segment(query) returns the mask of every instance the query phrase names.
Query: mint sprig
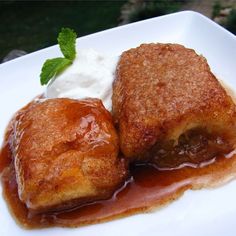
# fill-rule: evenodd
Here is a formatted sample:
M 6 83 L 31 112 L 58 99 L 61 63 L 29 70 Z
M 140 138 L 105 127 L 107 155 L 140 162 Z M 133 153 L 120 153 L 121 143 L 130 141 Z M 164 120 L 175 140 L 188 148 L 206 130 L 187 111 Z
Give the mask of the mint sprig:
M 74 59 L 75 59 L 76 53 L 76 48 L 75 46 L 77 34 L 71 29 L 67 28 L 62 28 L 62 29 L 58 36 L 58 40 L 59 46 L 64 57 L 65 58 L 61 57 L 46 60 L 42 67 L 41 71 L 40 78 L 41 85 L 46 85 L 53 78 L 60 73 L 70 65 L 72 64 Z

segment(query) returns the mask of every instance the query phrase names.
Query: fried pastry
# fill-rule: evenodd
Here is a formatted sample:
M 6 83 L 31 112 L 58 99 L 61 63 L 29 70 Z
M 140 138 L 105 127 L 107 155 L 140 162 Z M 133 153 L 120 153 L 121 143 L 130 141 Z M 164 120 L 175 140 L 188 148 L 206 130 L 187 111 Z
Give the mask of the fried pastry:
M 112 98 L 114 119 L 119 129 L 121 150 L 130 161 L 136 160 L 143 161 L 151 161 L 162 167 L 175 167 L 187 162 L 197 163 L 208 160 L 218 155 L 230 152 L 235 148 L 236 134 L 236 111 L 235 106 L 231 98 L 227 93 L 211 71 L 205 58 L 196 54 L 194 50 L 185 48 L 184 46 L 176 44 L 155 44 L 144 44 L 136 48 L 128 50 L 122 54 L 117 67 L 116 78 L 113 84 L 113 96 Z
M 96 99 L 75 100 L 69 99 L 50 99 L 40 102 L 35 102 L 20 111 L 13 125 L 13 138 L 12 151 L 14 155 L 14 163 L 19 196 L 29 209 L 37 212 L 44 211 L 60 210 L 91 201 L 110 197 L 124 179 L 126 174 L 126 170 L 125 165 L 122 159 L 118 158 L 118 138 L 112 120 L 110 113 L 104 108 L 100 100 Z

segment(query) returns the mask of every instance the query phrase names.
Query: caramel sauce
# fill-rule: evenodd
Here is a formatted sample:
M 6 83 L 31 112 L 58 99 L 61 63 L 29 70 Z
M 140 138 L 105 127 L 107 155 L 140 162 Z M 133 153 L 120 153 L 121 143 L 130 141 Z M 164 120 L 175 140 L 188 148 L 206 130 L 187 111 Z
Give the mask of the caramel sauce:
M 73 227 L 89 224 L 98 223 L 138 213 L 146 212 L 170 203 L 182 195 L 187 189 L 199 189 L 205 187 L 212 187 L 220 185 L 234 178 L 236 174 L 236 157 L 233 152 L 227 156 L 214 159 L 211 164 L 200 168 L 185 167 L 180 169 L 172 170 L 164 170 L 160 171 L 150 164 L 134 165 L 130 167 L 130 177 L 118 191 L 109 199 L 95 202 L 69 210 L 60 212 L 35 214 L 29 211 L 25 205 L 20 200 L 18 196 L 17 186 L 9 143 L 6 143 L 1 152 L 0 159 L 0 170 L 2 174 L 1 178 L 3 189 L 3 194 L 5 199 L 12 214 L 18 223 L 25 228 L 31 229 L 34 228 L 40 228 L 52 226 Z

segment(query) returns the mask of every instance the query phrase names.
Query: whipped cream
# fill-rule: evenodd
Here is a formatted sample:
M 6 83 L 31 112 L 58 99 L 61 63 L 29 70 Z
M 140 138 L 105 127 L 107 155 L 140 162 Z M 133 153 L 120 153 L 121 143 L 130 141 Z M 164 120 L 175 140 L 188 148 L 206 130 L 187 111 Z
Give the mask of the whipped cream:
M 73 64 L 60 74 L 53 80 L 50 83 L 47 87 L 45 96 L 48 98 L 64 98 L 81 99 L 90 97 L 94 98 L 98 98 L 102 100 L 104 105 L 106 109 L 111 110 L 112 104 L 111 100 L 112 94 L 112 85 L 115 75 L 116 66 L 119 60 L 119 56 L 114 56 L 102 54 L 98 52 L 93 49 L 82 49 L 78 51 L 78 52 Z

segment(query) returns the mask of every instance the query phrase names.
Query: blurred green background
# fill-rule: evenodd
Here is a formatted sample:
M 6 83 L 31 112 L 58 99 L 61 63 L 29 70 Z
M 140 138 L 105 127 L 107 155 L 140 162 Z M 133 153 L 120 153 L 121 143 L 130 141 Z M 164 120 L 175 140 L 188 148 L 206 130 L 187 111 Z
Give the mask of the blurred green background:
M 0 61 L 11 49 L 20 49 L 29 52 L 36 50 L 55 44 L 58 33 L 62 27 L 72 27 L 78 34 L 80 36 L 116 26 L 120 11 L 121 6 L 123 5 L 124 1 L 42 1 L 38 2 L 28 1 L 27 2 L 21 1 L 6 1 L 0 3 L 0 23 L 1 21 L 0 30 Z
M 236 12 L 235 8 L 236 0 L 220 1 L 204 0 L 206 1 L 184 0 L 126 0 L 116 1 L 118 0 L 94 1 L 89 0 L 77 1 L 50 1 L 46 0 L 42 1 L 18 1 L 14 0 L 0 1 L 0 63 L 11 50 L 16 49 L 25 51 L 28 53 L 55 44 L 57 35 L 62 27 L 71 27 L 81 36 L 131 22 L 162 15 L 182 10 L 195 10 L 200 12 L 213 19 L 234 33 L 236 33 Z

